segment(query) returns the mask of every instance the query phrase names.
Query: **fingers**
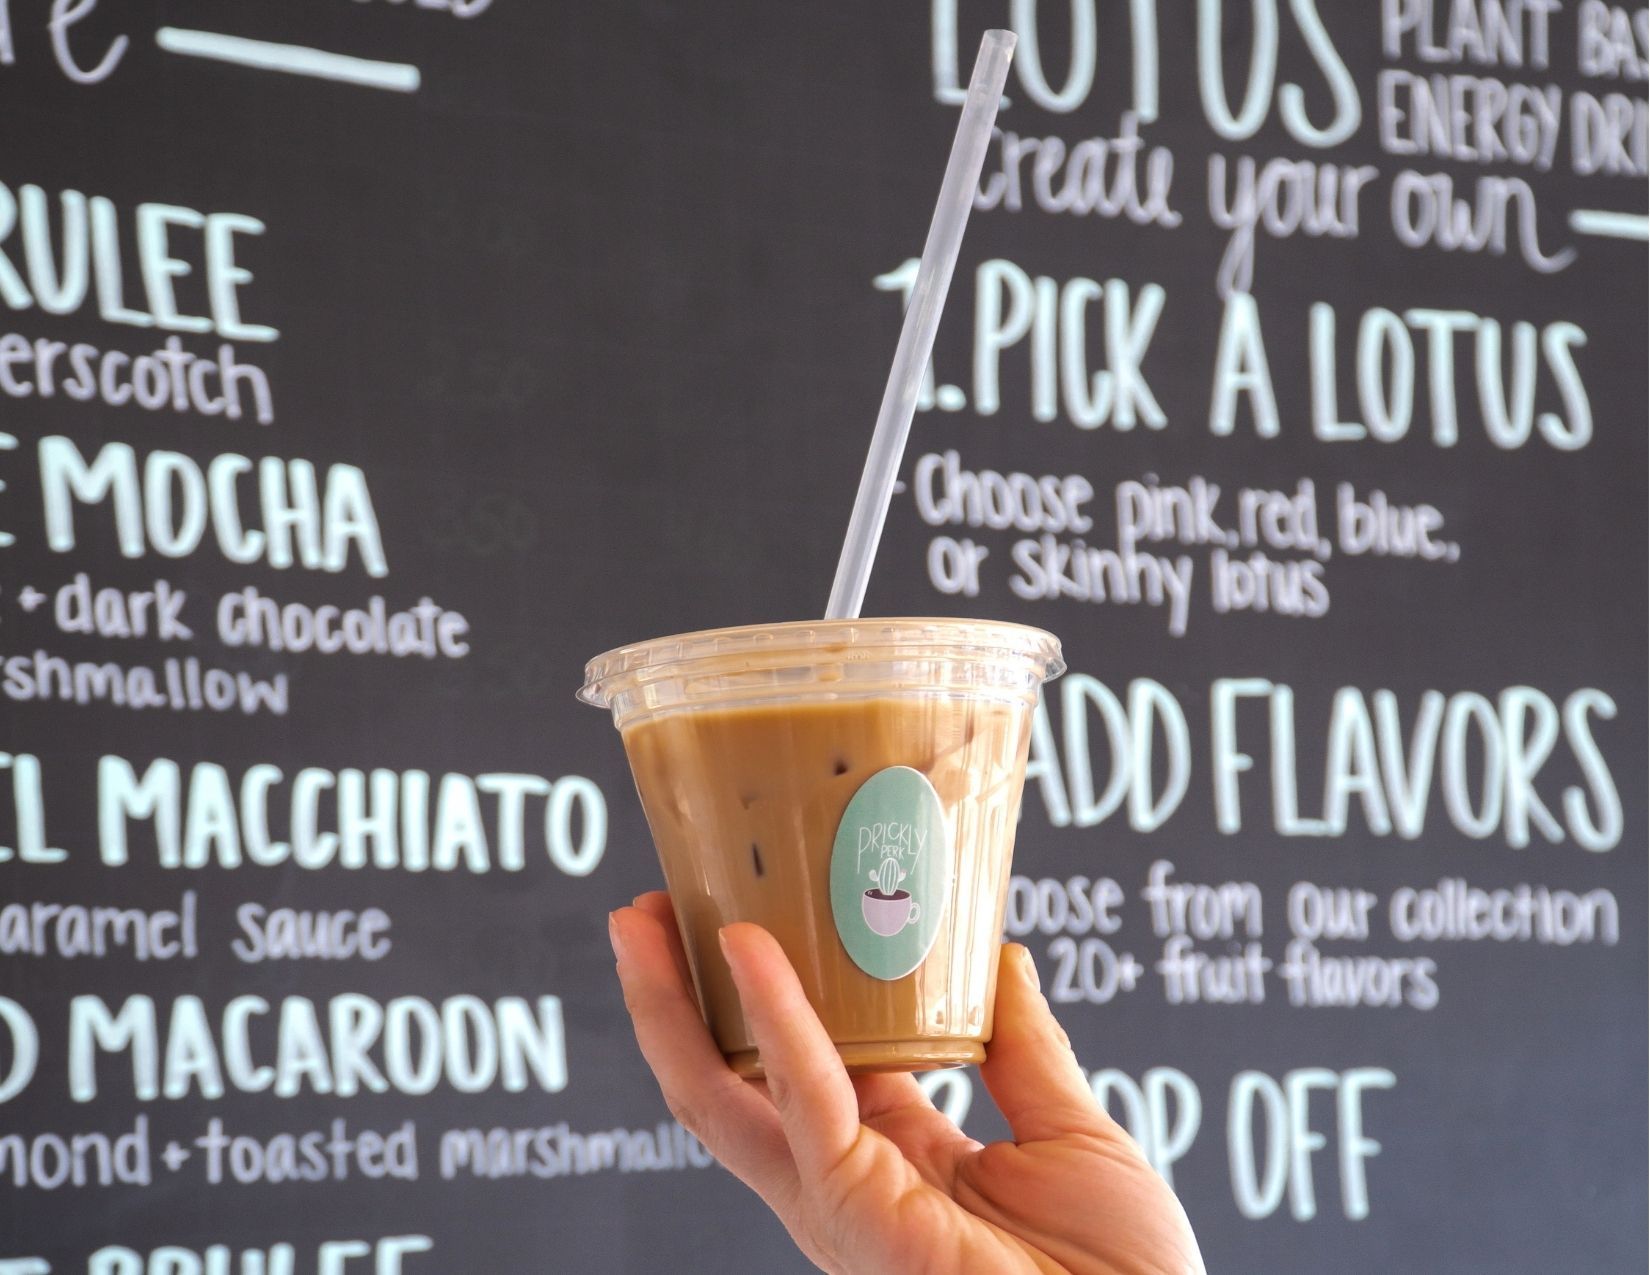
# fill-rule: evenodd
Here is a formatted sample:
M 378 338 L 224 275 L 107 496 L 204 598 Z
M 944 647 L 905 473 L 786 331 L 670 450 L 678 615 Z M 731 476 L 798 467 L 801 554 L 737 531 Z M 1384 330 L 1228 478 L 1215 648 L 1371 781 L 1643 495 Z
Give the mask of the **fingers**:
M 695 989 L 672 903 L 667 892 L 660 890 L 642 893 L 633 900 L 633 906 L 655 918 L 665 934 L 683 984 L 691 992 Z
M 861 1119 L 867 1123 L 889 1112 L 910 1108 L 934 1110 L 932 1103 L 913 1075 L 909 1073 L 868 1073 L 851 1077 L 851 1083 L 856 1093 Z
M 857 1096 L 861 1122 L 891 1136 L 890 1127 L 921 1131 L 925 1147 L 948 1142 L 967 1148 L 977 1148 L 980 1144 L 966 1135 L 950 1117 L 935 1106 L 929 1095 L 913 1074 L 907 1073 L 870 1073 L 850 1077 Z M 889 1126 L 889 1117 L 897 1119 L 898 1125 Z
M 857 1097 L 845 1069 L 779 944 L 765 930 L 747 922 L 723 927 L 720 940 L 740 997 L 744 1017 L 761 1054 L 770 1092 L 802 1182 L 817 1182 L 828 1178 L 854 1147 L 861 1129 Z
M 1046 1140 L 1077 1132 L 1108 1136 L 1116 1127 L 1094 1098 L 1065 1035 L 1041 993 L 1032 954 L 1021 944 L 1005 944 L 1001 950 L 993 1037 L 987 1048 L 987 1060 L 979 1066 L 981 1075 L 1018 1142 Z
M 955 1180 L 957 1161 L 980 1150 L 982 1144 L 968 1136 L 945 1114 L 936 1107 L 914 1077 L 908 1073 L 855 1075 L 851 1080 L 859 1097 L 861 1122 L 893 1144 L 928 1185 L 949 1193 Z
M 759 1091 L 739 1079 L 727 1066 L 698 1010 L 670 945 L 676 926 L 661 922 L 651 901 L 649 906 L 619 909 L 609 919 L 621 983 L 639 1046 L 658 1081 L 671 1112 L 728 1169 L 765 1197 L 795 1197 L 796 1173 L 776 1110 Z

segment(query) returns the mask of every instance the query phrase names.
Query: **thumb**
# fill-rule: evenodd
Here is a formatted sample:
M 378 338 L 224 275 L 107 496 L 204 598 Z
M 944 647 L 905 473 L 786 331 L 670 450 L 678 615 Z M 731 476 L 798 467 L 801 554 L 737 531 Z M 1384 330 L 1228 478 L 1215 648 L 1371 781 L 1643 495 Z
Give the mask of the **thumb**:
M 1042 994 L 1031 954 L 1022 944 L 1004 944 L 1000 953 L 993 1037 L 987 1047 L 987 1058 L 978 1068 L 990 1094 L 1007 1121 L 1016 1142 L 1051 1140 L 1077 1132 L 1111 1139 L 1122 1132 L 1093 1096 L 1068 1040 Z

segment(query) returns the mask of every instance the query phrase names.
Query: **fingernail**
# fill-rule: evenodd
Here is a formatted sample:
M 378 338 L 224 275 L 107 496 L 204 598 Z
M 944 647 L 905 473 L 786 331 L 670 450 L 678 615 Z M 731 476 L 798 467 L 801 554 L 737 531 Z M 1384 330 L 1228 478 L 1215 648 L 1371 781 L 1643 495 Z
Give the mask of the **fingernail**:
M 730 974 L 734 974 L 734 963 L 728 945 L 726 935 L 728 927 L 724 926 L 718 929 L 718 942 L 729 967 Z M 735 973 L 736 983 L 737 978 Z
M 1040 975 L 1033 957 L 1028 947 L 1021 946 L 1022 958 L 1025 969 L 1034 988 L 1040 991 Z
M 610 941 L 616 960 L 623 960 L 623 946 L 617 922 L 617 913 L 613 912 L 609 914 L 609 931 Z

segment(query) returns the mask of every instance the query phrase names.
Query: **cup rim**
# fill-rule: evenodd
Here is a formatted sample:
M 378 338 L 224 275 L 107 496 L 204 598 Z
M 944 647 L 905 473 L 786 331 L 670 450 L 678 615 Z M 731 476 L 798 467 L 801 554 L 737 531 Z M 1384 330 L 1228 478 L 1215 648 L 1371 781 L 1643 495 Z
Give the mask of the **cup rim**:
M 581 702 L 604 709 L 609 706 L 608 689 L 615 679 L 636 677 L 665 668 L 677 669 L 701 660 L 722 660 L 757 654 L 767 658 L 788 653 L 847 646 L 878 653 L 895 651 L 904 645 L 921 645 L 931 652 L 954 658 L 987 659 L 1029 659 L 1041 666 L 1043 682 L 1059 676 L 1066 670 L 1059 638 L 1047 631 L 1024 623 L 954 617 L 865 617 L 841 620 L 803 620 L 690 631 L 617 647 L 593 658 L 585 665 L 585 682 L 576 695 Z

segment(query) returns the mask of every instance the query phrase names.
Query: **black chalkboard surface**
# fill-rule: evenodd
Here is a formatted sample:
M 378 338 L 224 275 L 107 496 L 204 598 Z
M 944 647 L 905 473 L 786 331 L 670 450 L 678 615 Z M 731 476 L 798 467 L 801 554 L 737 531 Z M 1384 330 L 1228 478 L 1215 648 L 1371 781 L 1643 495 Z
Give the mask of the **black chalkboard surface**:
M 1174 1182 L 1216 1271 L 1642 1271 L 1645 1267 L 1646 10 L 1590 0 L 834 3 L 16 0 L 0 14 L 0 1166 L 0 1272 L 150 1275 L 806 1269 L 779 1226 L 670 1119 L 632 1043 L 603 934 L 605 915 L 659 875 L 612 727 L 571 698 L 586 657 L 669 631 L 819 614 L 978 34 L 1006 23 L 1022 38 L 865 612 L 1019 619 L 1059 633 L 1073 671 L 1045 695 L 1025 797 L 1007 933 L 1029 945 L 1094 1087 Z M 938 1074 L 934 1098 L 982 1140 L 1003 1133 L 976 1079 Z

